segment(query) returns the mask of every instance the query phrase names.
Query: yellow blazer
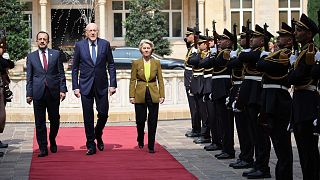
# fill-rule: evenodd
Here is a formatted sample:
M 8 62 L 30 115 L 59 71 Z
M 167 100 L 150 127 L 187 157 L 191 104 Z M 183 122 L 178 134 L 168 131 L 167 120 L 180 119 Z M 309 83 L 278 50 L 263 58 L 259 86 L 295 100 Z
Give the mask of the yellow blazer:
M 131 98 L 135 98 L 135 103 L 145 103 L 145 98 L 147 83 L 144 70 L 144 61 L 141 57 L 140 59 L 132 61 L 132 65 L 130 82 L 129 89 L 129 97 Z M 165 96 L 164 89 L 164 85 L 160 61 L 155 59 L 150 59 L 150 76 L 149 80 L 148 85 L 152 100 L 153 103 L 159 103 L 159 97 L 164 98 Z

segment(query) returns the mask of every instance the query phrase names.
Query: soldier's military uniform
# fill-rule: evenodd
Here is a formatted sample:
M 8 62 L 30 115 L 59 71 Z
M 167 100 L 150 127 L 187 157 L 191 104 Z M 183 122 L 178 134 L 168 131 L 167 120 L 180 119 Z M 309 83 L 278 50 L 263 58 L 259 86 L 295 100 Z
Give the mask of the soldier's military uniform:
M 257 64 L 257 69 L 261 72 L 263 72 L 263 77 L 262 82 L 263 86 L 260 116 L 259 117 L 259 121 L 262 125 L 264 134 L 264 138 L 259 141 L 262 146 L 265 146 L 261 156 L 262 158 L 260 166 L 263 169 L 267 169 L 269 164 L 271 145 L 270 138 L 271 138 L 274 149 L 278 159 L 275 171 L 276 179 L 293 180 L 293 170 L 292 163 L 293 159 L 291 141 L 291 133 L 287 129 L 288 124 L 291 111 L 292 100 L 288 90 L 290 86 L 288 82 L 288 70 L 290 66 L 289 58 L 291 54 L 292 45 L 287 45 L 287 47 L 280 47 L 282 49 L 270 54 L 266 57 L 262 57 Z M 280 38 L 288 36 L 292 38 L 292 28 L 285 23 L 282 23 L 282 28 L 277 32 Z M 256 177 L 249 174 L 248 177 Z
M 317 91 L 317 80 L 312 78 L 311 70 L 315 62 L 314 56 L 317 51 L 313 42 L 312 38 L 308 39 L 305 37 L 299 37 L 300 38 L 306 38 L 300 41 L 296 38 L 299 43 L 301 43 L 301 51 L 294 65 L 294 69 L 289 73 L 289 83 L 294 86 L 293 99 L 293 105 L 291 121 L 299 155 L 299 157 L 303 175 L 303 179 L 318 180 L 320 179 L 320 162 L 318 145 L 319 137 L 313 135 L 313 122 L 317 117 L 317 110 L 319 94 Z M 299 21 L 295 23 L 297 27 L 295 33 L 296 37 L 301 33 L 312 33 L 313 37 L 319 30 L 314 22 L 304 14 L 302 14 Z
M 197 52 L 198 53 L 193 53 L 190 57 L 187 62 L 190 65 L 192 65 L 192 73 L 190 91 L 193 95 L 195 99 L 195 102 L 198 113 L 199 111 L 200 117 L 202 122 L 201 135 L 199 138 L 194 140 L 195 143 L 207 143 L 211 142 L 210 137 L 210 130 L 208 126 L 208 115 L 206 103 L 204 101 L 204 68 L 200 66 L 199 65 L 200 61 L 206 57 L 208 53 L 208 51 L 201 51 L 198 47 Z M 203 43 L 207 41 L 207 37 L 199 35 L 199 39 L 198 42 L 198 46 Z
M 188 51 L 187 52 L 185 60 L 184 82 L 184 84 L 187 96 L 189 107 L 191 115 L 191 119 L 192 129 L 191 131 L 186 133 L 185 135 L 188 137 L 196 137 L 200 136 L 201 128 L 201 122 L 200 115 L 197 108 L 196 107 L 195 98 L 191 92 L 190 89 L 191 85 L 192 69 L 192 65 L 190 65 L 188 64 L 188 60 L 192 55 L 192 47 L 194 46 L 193 42 L 187 42 L 185 37 L 185 39 L 187 46 Z M 193 28 L 187 27 L 186 37 L 187 36 L 194 34 L 194 30 Z M 196 32 L 197 36 L 200 32 Z
M 239 94 L 239 100 L 243 106 L 246 120 L 248 121 L 250 138 L 254 145 L 255 156 L 256 160 L 254 164 L 254 168 L 248 171 L 243 172 L 243 176 L 248 176 L 248 174 L 257 173 L 261 174 L 265 177 L 271 177 L 270 172 L 270 167 L 262 169 L 261 164 L 262 164 L 264 147 L 258 142 L 263 138 L 262 127 L 258 123 L 258 115 L 260 110 L 261 98 L 262 86 L 261 82 L 262 78 L 262 73 L 256 70 L 256 64 L 260 58 L 260 55 L 262 51 L 262 47 L 254 47 L 248 52 L 243 52 L 239 54 L 239 58 L 244 64 L 244 79 L 241 86 Z M 264 36 L 264 29 L 256 24 L 254 33 L 252 31 L 253 38 Z M 266 35 L 270 41 L 271 36 L 273 35 L 266 31 Z M 253 151 L 252 154 L 253 157 Z
M 250 138 L 249 131 L 248 126 L 249 128 L 248 122 L 244 116 L 243 109 L 240 107 L 236 106 L 237 102 L 241 84 L 243 80 L 243 64 L 236 55 L 236 57 L 231 57 L 229 65 L 232 69 L 232 80 L 233 84 L 230 93 L 228 107 L 229 111 L 233 111 L 239 141 L 240 151 L 239 157 L 236 162 L 228 164 L 232 167 L 236 169 L 248 168 L 252 167 L 253 163 L 253 143 Z M 246 32 L 250 35 L 250 31 L 248 33 L 246 28 L 246 27 L 242 26 L 242 31 L 240 34 L 240 41 L 245 40 L 246 42 Z
M 222 153 L 215 155 L 216 158 L 221 159 L 230 159 L 235 157 L 234 142 L 234 132 L 233 123 L 228 116 L 226 104 L 226 99 L 229 95 L 230 90 L 231 86 L 231 70 L 228 66 L 230 59 L 230 55 L 231 47 L 227 47 L 222 49 L 212 61 L 213 66 L 212 83 L 212 99 L 215 105 L 215 113 L 218 120 L 218 128 L 221 128 L 222 138 Z M 224 29 L 223 33 L 220 37 L 220 39 L 226 39 L 232 41 L 234 39 L 233 34 L 226 29 Z

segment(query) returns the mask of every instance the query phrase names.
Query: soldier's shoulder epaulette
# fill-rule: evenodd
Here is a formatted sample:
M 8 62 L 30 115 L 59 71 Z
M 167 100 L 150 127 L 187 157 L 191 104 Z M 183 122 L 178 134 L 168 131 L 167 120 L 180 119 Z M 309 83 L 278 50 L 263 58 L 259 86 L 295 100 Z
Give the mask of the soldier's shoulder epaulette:
M 315 60 L 314 56 L 316 52 L 316 49 L 314 43 L 309 43 L 308 46 L 306 54 L 306 58 L 305 61 L 307 65 L 311 65 L 315 64 Z
M 230 49 L 227 49 L 223 50 L 223 58 L 227 60 L 230 60 L 230 51 L 231 53 Z
M 291 50 L 286 48 L 284 49 L 282 49 L 277 51 L 273 53 L 271 53 L 264 59 L 267 61 L 269 61 L 285 65 L 288 65 L 289 62 L 289 58 L 291 54 Z

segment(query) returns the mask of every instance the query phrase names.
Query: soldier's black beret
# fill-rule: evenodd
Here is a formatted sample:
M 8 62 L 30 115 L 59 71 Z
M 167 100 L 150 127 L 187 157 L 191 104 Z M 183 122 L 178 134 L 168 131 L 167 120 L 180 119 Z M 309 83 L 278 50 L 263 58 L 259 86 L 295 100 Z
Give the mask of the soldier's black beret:
M 253 31 L 253 35 L 256 36 L 264 36 L 264 29 L 260 26 L 257 24 L 255 26 L 255 31 Z M 267 31 L 266 34 L 266 35 L 270 40 L 272 36 L 273 37 L 274 37 L 271 33 Z
M 303 13 L 300 18 L 300 20 L 295 22 L 296 25 L 306 30 L 308 30 L 312 32 L 313 34 L 314 35 L 318 33 L 319 31 L 319 30 L 317 26 L 313 20 L 308 17 Z
M 222 39 L 231 39 L 229 40 L 233 41 L 235 40 L 235 36 L 230 32 L 226 29 L 225 28 L 222 35 L 220 35 L 221 40 Z
M 188 27 L 187 26 L 187 30 L 186 35 L 189 35 L 194 33 L 194 28 Z M 196 35 L 200 35 L 198 34 L 202 33 L 198 30 L 196 30 Z
M 287 24 L 288 23 L 282 22 L 280 30 L 276 32 L 280 35 L 285 35 L 285 34 L 289 35 L 293 35 L 293 31 L 292 33 L 293 29 Z

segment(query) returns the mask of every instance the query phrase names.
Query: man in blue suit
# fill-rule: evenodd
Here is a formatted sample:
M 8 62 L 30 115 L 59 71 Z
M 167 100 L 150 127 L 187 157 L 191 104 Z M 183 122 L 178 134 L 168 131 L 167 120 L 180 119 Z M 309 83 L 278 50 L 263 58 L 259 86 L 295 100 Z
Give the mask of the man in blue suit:
M 104 144 L 102 138 L 103 130 L 107 121 L 109 105 L 108 102 L 108 90 L 110 95 L 115 94 L 117 85 L 116 76 L 116 71 L 112 54 L 110 43 L 104 39 L 98 38 L 98 29 L 97 25 L 93 23 L 89 23 L 86 27 L 85 32 L 87 38 L 76 43 L 72 70 L 72 88 L 76 97 L 81 97 L 86 137 L 87 155 L 92 155 L 96 153 L 96 146 L 102 152 L 104 148 Z M 94 100 L 96 103 L 96 109 L 98 112 L 98 118 L 96 127 L 94 127 L 94 113 L 93 106 Z M 108 82 L 107 67 L 110 78 L 110 88 Z M 95 139 L 97 140 L 97 144 L 95 143 Z
M 64 100 L 67 92 L 66 81 L 64 70 L 60 52 L 56 50 L 50 49 L 47 46 L 49 42 L 49 34 L 41 30 L 36 36 L 37 40 L 36 41 L 39 49 L 27 55 L 27 79 L 26 92 L 27 90 L 26 98 L 28 105 L 33 101 L 36 130 L 36 136 L 40 151 L 37 157 L 44 157 L 48 155 L 47 140 L 46 117 L 46 110 L 47 110 L 50 123 L 50 132 L 49 136 L 50 144 L 50 149 L 52 153 L 57 153 L 57 145 L 55 139 L 58 133 L 60 122 L 59 108 L 60 102 Z

